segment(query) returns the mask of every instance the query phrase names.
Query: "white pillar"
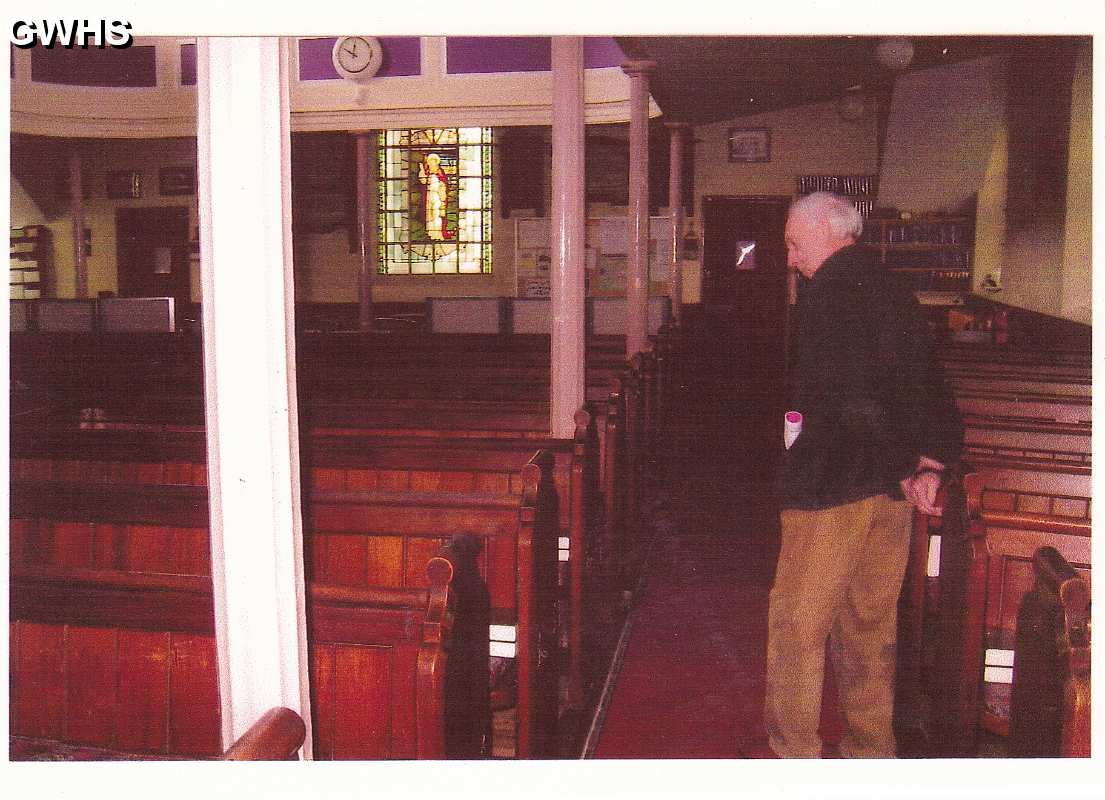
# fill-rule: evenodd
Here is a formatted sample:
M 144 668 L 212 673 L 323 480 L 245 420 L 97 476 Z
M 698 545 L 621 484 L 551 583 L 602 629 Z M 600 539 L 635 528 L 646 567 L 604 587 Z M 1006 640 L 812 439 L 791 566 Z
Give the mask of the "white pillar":
M 84 231 L 83 178 L 82 159 L 79 152 L 75 151 L 70 154 L 68 161 L 70 200 L 72 219 L 72 229 L 75 264 L 75 298 L 88 298 L 89 294 L 87 263 L 87 254 L 84 242 Z
M 223 37 L 197 40 L 199 193 L 203 327 L 212 569 L 224 750 L 270 707 L 285 706 L 299 712 L 309 727 L 303 753 L 309 759 L 311 744 L 303 568 L 294 343 L 294 292 L 291 245 L 290 148 L 287 59 L 284 43 L 276 37 Z
M 627 267 L 626 306 L 626 357 L 630 358 L 648 347 L 647 321 L 649 284 L 648 269 L 648 210 L 648 130 L 649 74 L 655 69 L 655 63 L 650 61 L 631 61 L 622 65 L 623 71 L 630 76 L 630 142 L 628 232 L 629 257 Z
M 585 208 L 584 153 L 585 148 L 583 38 L 575 36 L 553 36 L 552 41 L 553 100 L 552 148 L 551 262 L 551 433 L 556 438 L 571 438 L 574 432 L 574 414 L 585 401 Z
M 377 172 L 375 134 L 368 132 L 359 132 L 355 135 L 356 149 L 356 208 L 360 255 L 359 299 L 359 325 L 361 330 L 373 330 L 373 284 L 378 263 L 377 206 Z
M 669 204 L 671 224 L 672 248 L 671 246 L 672 261 L 670 273 L 670 286 L 672 314 L 676 324 L 682 321 L 682 302 L 683 288 L 682 273 L 684 212 L 682 186 L 684 149 L 686 134 L 690 126 L 686 123 L 670 122 L 665 124 L 670 133 Z

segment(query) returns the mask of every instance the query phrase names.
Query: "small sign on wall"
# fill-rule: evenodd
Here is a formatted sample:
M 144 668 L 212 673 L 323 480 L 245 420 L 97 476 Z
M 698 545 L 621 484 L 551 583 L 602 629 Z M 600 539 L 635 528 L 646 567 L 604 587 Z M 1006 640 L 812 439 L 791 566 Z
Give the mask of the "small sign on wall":
M 771 133 L 769 129 L 745 129 L 731 128 L 728 134 L 728 161 L 741 163 L 771 162 Z
M 756 242 L 747 240 L 739 240 L 736 242 L 735 263 L 735 268 L 738 270 L 748 271 L 756 269 Z

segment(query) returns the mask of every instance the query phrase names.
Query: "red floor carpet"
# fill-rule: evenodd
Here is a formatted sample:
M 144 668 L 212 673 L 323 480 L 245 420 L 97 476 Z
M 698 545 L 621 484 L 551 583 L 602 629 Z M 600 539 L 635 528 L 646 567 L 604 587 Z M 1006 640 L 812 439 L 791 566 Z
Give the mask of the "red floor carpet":
M 659 449 L 656 468 L 669 500 L 652 515 L 655 528 L 640 590 L 635 597 L 623 653 L 592 736 L 588 756 L 600 759 L 737 758 L 742 745 L 765 741 L 762 718 L 768 594 L 778 547 L 778 516 L 771 494 L 772 465 L 778 445 L 771 392 L 764 391 L 755 369 L 735 362 L 723 336 L 705 335 L 688 351 L 688 373 L 678 403 L 682 422 Z M 827 684 L 821 725 L 828 755 L 832 754 L 840 732 L 833 687 Z M 758 397 L 746 387 L 761 387 Z
M 718 530 L 727 523 L 708 511 L 677 514 L 680 525 L 667 536 L 659 535 L 650 556 L 646 578 L 631 617 L 629 636 L 592 755 L 596 758 L 645 759 L 672 758 L 739 758 L 741 746 L 765 740 L 762 722 L 768 586 L 761 575 L 747 569 L 757 548 L 744 536 L 731 530 Z M 822 730 L 830 754 L 840 734 L 831 679 L 826 686 Z

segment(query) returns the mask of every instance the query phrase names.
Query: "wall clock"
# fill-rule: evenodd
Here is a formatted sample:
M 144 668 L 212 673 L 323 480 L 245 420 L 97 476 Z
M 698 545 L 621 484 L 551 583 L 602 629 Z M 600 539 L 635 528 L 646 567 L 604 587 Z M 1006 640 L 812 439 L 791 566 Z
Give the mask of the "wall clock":
M 372 78 L 382 65 L 383 53 L 380 42 L 375 37 L 359 36 L 346 36 L 337 38 L 332 53 L 332 62 L 340 77 L 356 82 L 362 82 Z

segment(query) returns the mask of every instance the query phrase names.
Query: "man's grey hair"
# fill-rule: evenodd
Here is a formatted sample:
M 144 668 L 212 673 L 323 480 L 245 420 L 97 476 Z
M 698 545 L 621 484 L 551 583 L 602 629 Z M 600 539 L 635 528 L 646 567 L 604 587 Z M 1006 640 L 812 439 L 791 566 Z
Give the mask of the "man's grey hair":
M 803 216 L 814 217 L 823 213 L 833 234 L 840 237 L 850 237 L 858 241 L 863 231 L 863 217 L 851 201 L 840 195 L 828 192 L 815 192 L 800 198 L 791 205 L 790 216 Z

